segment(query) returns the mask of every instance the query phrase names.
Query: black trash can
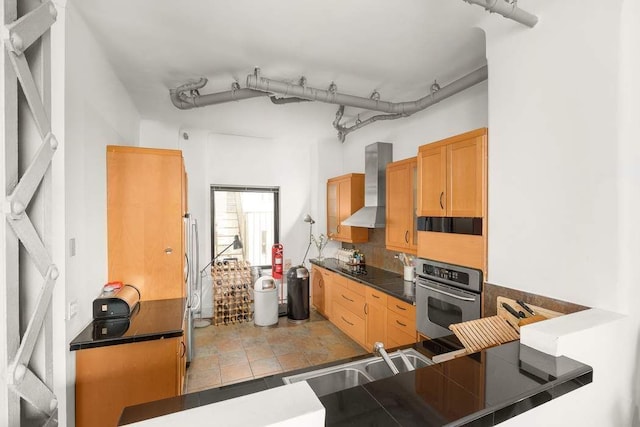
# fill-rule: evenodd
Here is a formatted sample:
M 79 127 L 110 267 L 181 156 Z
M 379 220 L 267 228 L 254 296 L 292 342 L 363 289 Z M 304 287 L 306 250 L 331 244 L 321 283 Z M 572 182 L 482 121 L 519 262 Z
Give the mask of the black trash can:
M 287 284 L 287 316 L 289 322 L 298 323 L 308 321 L 310 316 L 309 307 L 309 272 L 304 266 L 300 265 L 289 269 L 286 276 Z

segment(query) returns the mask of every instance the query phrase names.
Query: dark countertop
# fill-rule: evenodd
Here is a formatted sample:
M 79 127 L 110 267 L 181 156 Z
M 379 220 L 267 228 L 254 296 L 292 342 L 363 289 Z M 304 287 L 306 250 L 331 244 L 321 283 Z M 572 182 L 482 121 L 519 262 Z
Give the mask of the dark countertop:
M 94 320 L 70 342 L 70 351 L 158 339 L 183 336 L 182 324 L 185 306 L 185 300 L 181 298 L 163 300 L 141 301 L 129 318 L 102 320 Z
M 593 372 L 591 367 L 563 356 L 556 357 L 545 354 L 514 341 L 473 354 L 326 395 L 319 398 L 326 410 L 325 426 L 357 425 L 396 426 L 492 426 L 504 421 L 592 382 Z M 257 392 L 283 385 L 282 377 L 321 368 L 317 366 L 273 376 L 125 408 L 120 420 L 120 425 L 127 424 Z M 430 355 L 422 342 L 410 346 L 425 354 Z M 325 365 L 323 367 L 339 364 L 371 356 L 367 355 Z
M 314 259 L 309 260 L 313 264 L 344 276 L 350 279 L 379 290 L 401 300 L 415 305 L 415 283 L 403 280 L 403 275 L 368 265 L 356 266 L 350 266 L 333 258 L 326 258 L 321 261 Z

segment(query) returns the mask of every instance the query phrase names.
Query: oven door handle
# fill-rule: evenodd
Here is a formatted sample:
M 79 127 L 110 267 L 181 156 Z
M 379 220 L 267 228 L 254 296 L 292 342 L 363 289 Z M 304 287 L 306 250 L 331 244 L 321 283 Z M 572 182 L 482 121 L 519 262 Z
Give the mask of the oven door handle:
M 472 297 L 463 297 L 447 292 L 419 283 L 419 286 L 432 291 L 438 293 L 458 299 L 464 301 L 468 301 L 472 302 L 476 299 Z

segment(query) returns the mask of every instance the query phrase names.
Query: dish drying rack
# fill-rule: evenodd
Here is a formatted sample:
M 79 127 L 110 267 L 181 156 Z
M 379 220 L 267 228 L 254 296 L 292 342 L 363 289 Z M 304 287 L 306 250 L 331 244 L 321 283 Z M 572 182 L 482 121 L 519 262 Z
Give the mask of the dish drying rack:
M 213 304 L 214 308 L 213 323 L 214 326 L 249 322 L 253 320 L 253 285 L 252 287 L 250 264 L 245 261 L 229 260 L 222 263 L 216 263 L 212 265 L 211 272 L 213 284 Z

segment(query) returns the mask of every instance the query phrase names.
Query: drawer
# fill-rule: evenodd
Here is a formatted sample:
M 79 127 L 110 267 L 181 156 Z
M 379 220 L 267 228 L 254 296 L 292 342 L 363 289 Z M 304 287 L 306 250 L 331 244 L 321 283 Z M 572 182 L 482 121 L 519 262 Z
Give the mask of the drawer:
M 411 304 L 392 297 L 388 297 L 387 304 L 387 308 L 392 311 L 407 317 L 414 319 L 415 323 L 415 314 L 416 316 L 415 307 Z
M 366 290 L 368 287 L 358 282 L 351 280 L 347 279 L 347 288 L 353 292 L 363 297 L 365 296 Z
M 346 309 L 345 307 L 339 304 L 335 304 L 333 307 L 333 323 L 344 332 L 361 345 L 364 345 L 365 341 L 365 333 L 366 329 L 365 324 L 365 320 Z
M 415 342 L 416 328 L 415 318 L 409 318 L 390 310 L 387 314 L 387 321 L 388 335 L 391 329 L 396 329 L 401 332 L 409 335 L 413 337 L 411 342 Z
M 332 294 L 334 304 L 338 304 L 342 306 L 349 311 L 360 317 L 364 319 L 365 314 L 364 309 L 365 300 L 364 296 L 358 294 L 342 286 L 334 287 Z
M 387 294 L 385 293 L 370 287 L 366 287 L 365 292 L 365 297 L 367 302 L 372 303 L 384 305 L 387 308 Z

